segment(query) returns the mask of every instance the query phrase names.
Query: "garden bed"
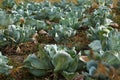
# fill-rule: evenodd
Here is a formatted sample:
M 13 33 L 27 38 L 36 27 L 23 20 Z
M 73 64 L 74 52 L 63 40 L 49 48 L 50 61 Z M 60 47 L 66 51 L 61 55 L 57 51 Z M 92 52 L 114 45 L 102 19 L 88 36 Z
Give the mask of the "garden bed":
M 17 3 L 13 0 L 4 0 L 1 6 L 0 15 L 1 20 L 0 21 L 0 49 L 1 53 L 0 57 L 1 59 L 0 68 L 0 79 L 5 80 L 107 80 L 105 79 L 112 80 L 119 80 L 120 78 L 120 40 L 120 31 L 119 33 L 120 25 L 118 10 L 120 10 L 118 5 L 116 8 L 110 7 L 111 4 L 110 0 L 101 2 L 86 1 L 78 0 L 77 4 L 63 0 L 59 2 L 52 3 L 48 1 L 39 2 L 36 0 L 36 2 L 24 1 L 22 4 L 21 2 Z

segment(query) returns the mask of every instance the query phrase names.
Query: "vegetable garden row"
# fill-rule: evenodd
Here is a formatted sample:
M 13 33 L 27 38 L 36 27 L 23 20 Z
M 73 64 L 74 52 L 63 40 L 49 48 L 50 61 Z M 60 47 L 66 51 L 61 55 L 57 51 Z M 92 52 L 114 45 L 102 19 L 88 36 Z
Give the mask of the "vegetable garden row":
M 0 79 L 5 80 L 120 80 L 120 45 L 119 18 L 120 2 L 118 2 L 118 6 L 115 8 L 112 7 L 112 0 L 77 0 L 77 4 L 72 3 L 65 0 L 61 0 L 60 2 L 56 2 L 52 3 L 46 0 L 43 2 L 35 2 L 27 0 L 21 3 L 17 3 L 13 0 L 3 0 L 0 10 Z

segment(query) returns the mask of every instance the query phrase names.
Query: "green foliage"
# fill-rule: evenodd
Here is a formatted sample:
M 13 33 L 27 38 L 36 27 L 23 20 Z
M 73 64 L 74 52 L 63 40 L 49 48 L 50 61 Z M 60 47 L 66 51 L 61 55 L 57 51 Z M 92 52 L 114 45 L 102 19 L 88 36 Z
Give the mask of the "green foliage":
M 35 30 L 39 31 L 41 29 L 46 29 L 47 27 L 47 26 L 43 19 L 47 19 L 51 21 L 55 21 L 59 22 L 59 24 L 55 24 L 55 27 L 53 27 L 51 32 L 50 35 L 54 37 L 56 38 L 54 39 L 58 42 L 62 40 L 66 40 L 64 39 L 71 37 L 69 36 L 73 36 L 76 33 L 74 29 L 78 29 L 79 25 L 78 18 L 77 19 L 78 15 L 78 13 L 80 17 L 81 10 L 78 9 L 80 8 L 75 7 L 75 5 L 71 3 L 71 4 L 66 3 L 65 1 L 60 3 L 66 4 L 68 5 L 63 5 L 67 7 L 64 8 L 60 6 L 55 5 L 47 1 L 46 1 L 42 3 L 37 3 L 26 1 L 24 3 L 20 3 L 20 4 L 15 6 L 13 10 L 9 11 L 13 14 L 12 15 L 8 15 L 8 16 L 12 16 L 14 18 L 12 19 L 13 18 L 9 18 L 13 20 L 6 19 L 10 21 L 13 21 L 12 24 L 19 25 L 31 26 L 31 27 L 35 28 Z M 63 27 L 62 30 L 66 30 L 64 32 L 60 30 L 59 32 L 59 30 L 61 25 L 60 25 L 61 23 Z M 22 17 L 24 19 L 24 23 L 19 22 Z M 6 23 L 3 25 L 9 26 L 7 25 L 11 25 L 9 23 L 7 24 Z M 1 25 L 2 23 L 7 21 L 3 19 Z M 8 3 L 12 4 L 12 0 L 11 3 L 9 2 L 5 4 L 9 4 Z M 73 10 L 70 8 L 77 8 Z M 79 10 L 79 13 L 76 12 Z M 62 19 L 65 18 L 64 20 Z M 52 32 L 55 31 L 57 32 Z M 59 34 L 57 33 L 60 32 Z M 73 17 L 74 15 L 74 19 Z M 69 10 L 66 10 L 67 9 Z M 59 27 L 56 27 L 57 26 Z
M 59 23 L 63 25 L 65 25 L 72 28 L 76 30 L 79 28 L 80 23 L 79 22 L 79 17 L 78 19 L 79 14 L 78 16 L 79 13 L 75 11 L 70 11 L 68 14 L 66 11 L 66 17 L 65 18 L 63 17 L 62 16 Z
M 3 8 L 13 8 L 15 4 L 15 0 L 3 0 L 2 4 Z
M 108 38 L 108 40 L 109 50 L 118 51 L 120 50 L 120 45 L 119 47 L 120 43 L 120 32 L 119 32 L 116 30 L 115 30 L 111 32 Z
M 50 68 L 50 65 L 46 63 L 48 63 L 48 61 L 44 61 L 43 59 L 43 61 L 37 58 L 37 56 L 33 54 L 29 55 L 24 61 L 24 65 L 25 63 L 24 67 L 29 68 L 29 70 L 33 75 L 38 76 L 42 76 L 49 72 Z M 46 66 L 46 64 L 47 64 L 47 65 Z
M 65 78 L 67 80 L 74 80 L 75 78 L 76 77 L 80 74 L 77 72 L 73 73 L 75 72 L 69 72 L 63 71 L 62 74 Z
M 110 8 L 109 8 L 105 6 L 100 6 L 98 9 L 94 10 L 94 11 L 89 20 L 90 22 L 89 27 L 91 25 L 93 27 L 97 27 L 101 25 L 109 25 L 111 21 L 109 18 L 110 14 L 110 10 L 111 12 Z
M 106 5 L 109 6 L 107 5 L 112 4 L 112 0 L 99 0 L 96 2 L 100 3 L 98 4 L 102 6 Z
M 30 54 L 24 61 L 24 67 L 28 68 L 31 73 L 36 76 L 42 76 L 46 74 L 52 70 L 53 68 L 53 66 L 52 65 L 49 57 L 41 47 L 40 45 L 39 47 L 39 51 L 37 56 L 34 54 Z
M 92 12 L 92 14 L 89 14 L 89 15 L 83 23 L 89 27 L 89 29 L 87 31 L 87 35 L 88 37 L 91 41 L 96 40 L 100 40 L 101 46 L 102 44 L 102 49 L 105 50 L 109 49 L 107 47 L 107 40 L 109 36 L 109 33 L 114 29 L 109 26 L 111 23 L 112 22 L 114 22 L 110 19 L 110 15 L 111 9 L 106 6 L 100 6 Z
M 50 9 L 47 14 L 47 12 L 46 12 L 48 17 L 50 21 L 53 21 L 58 20 L 58 22 L 63 15 L 64 15 L 62 9 L 61 9 L 58 7 L 52 6 L 54 7 L 50 8 Z M 44 12 L 43 14 L 45 15 Z M 49 13 L 49 14 L 48 15 L 48 13 Z M 42 16 L 42 15 L 41 14 L 41 16 Z
M 79 74 L 77 73 L 76 72 L 78 66 L 78 62 L 79 54 L 78 56 L 74 49 L 73 50 L 73 51 L 66 48 L 67 47 L 52 45 L 47 45 L 44 47 L 45 51 L 40 47 L 39 48 L 38 56 L 36 56 L 33 54 L 32 54 L 27 57 L 27 59 L 25 59 L 24 63 L 24 67 L 28 68 L 33 75 L 38 76 L 42 76 L 46 74 L 50 71 L 53 71 L 55 73 L 61 73 L 67 80 L 71 80 L 71 79 L 75 78 L 76 74 L 77 75 Z
M 12 19 L 13 21 L 12 15 L 7 14 L 4 10 L 0 10 L 0 26 L 4 28 L 8 27 L 7 26 L 12 24 L 13 23 Z
M 70 37 L 75 35 L 76 31 L 70 27 L 65 26 L 67 25 L 63 25 L 57 24 L 59 25 L 55 25 L 51 31 L 50 30 L 49 34 L 54 37 L 55 41 L 60 42 L 64 41 Z
M 96 73 L 98 67 L 98 63 L 96 61 L 92 60 L 86 63 L 88 64 L 86 65 L 87 67 L 88 72 L 89 70 L 89 75 L 92 76 Z
M 46 25 L 45 21 L 41 20 L 36 20 L 32 18 L 27 18 L 29 19 L 26 19 L 25 25 L 28 25 L 33 27 L 33 29 L 34 27 L 36 31 L 38 31 L 42 29 L 47 29 L 47 25 Z
M 116 69 L 120 67 L 120 52 L 115 51 L 117 52 L 113 51 L 109 51 L 105 53 L 103 57 L 103 61 L 107 62 L 110 66 L 111 65 L 116 68 Z
M 92 3 L 95 1 L 92 0 L 77 0 L 78 4 L 79 5 L 80 5 L 86 8 L 90 8 Z
M 7 65 L 8 61 L 8 59 L 5 55 L 4 57 L 0 51 L 0 74 L 4 74 L 8 75 L 9 74 L 9 70 L 12 69 L 12 66 Z
M 100 26 L 106 26 L 111 25 L 109 24 L 113 21 L 110 19 L 110 15 L 111 9 L 106 6 L 99 6 L 98 8 L 93 10 L 94 11 L 90 13 L 92 14 L 87 14 L 85 19 L 83 21 L 83 25 L 87 25 L 86 26 L 95 28 L 95 29 Z
M 35 32 L 35 30 L 29 27 L 26 28 L 13 25 L 9 25 L 8 29 L 4 31 L 4 35 L 6 39 L 6 41 L 8 41 L 11 45 L 14 44 L 18 44 L 30 41 L 33 39 L 31 38 L 32 36 Z
M 3 31 L 1 29 L 0 36 L 0 48 L 6 46 L 8 43 L 9 45 L 9 43 L 6 38 L 3 34 Z
M 93 55 L 89 54 L 91 53 L 85 53 L 89 56 L 91 56 L 91 58 L 94 58 L 94 56 L 96 60 L 101 60 L 103 55 L 104 55 L 103 47 L 102 46 L 100 41 L 99 40 L 95 40 L 93 41 L 88 45 L 93 51 Z
M 102 45 L 100 40 L 95 40 L 89 44 L 89 46 L 93 51 L 94 49 L 94 56 L 97 56 L 95 57 L 99 56 L 101 61 L 107 62 L 108 63 L 112 65 L 119 65 L 119 60 L 120 62 L 119 58 L 120 56 L 119 52 L 120 53 L 119 49 L 120 50 L 119 44 L 120 46 L 120 40 L 119 42 L 120 38 L 120 34 L 119 36 L 120 33 L 118 31 L 114 30 L 115 31 L 111 31 L 109 35 L 109 36 L 106 41 L 106 45 Z M 104 47 L 107 47 L 107 49 L 103 50 Z M 96 53 L 97 50 L 97 55 Z
M 64 70 L 68 68 L 68 64 L 69 64 L 71 60 L 71 56 L 67 53 L 63 51 L 58 51 L 60 52 L 56 52 L 58 53 L 54 55 L 53 58 L 52 62 L 55 67 L 54 71 L 56 72 L 59 71 Z M 62 63 L 63 61 L 64 63 L 65 64 Z
M 89 47 L 93 49 L 92 50 L 98 51 L 102 49 L 102 46 L 99 40 L 95 40 L 89 44 Z
M 118 1 L 116 11 L 117 13 L 115 14 L 119 14 L 120 13 L 119 9 L 120 11 L 120 1 Z
M 108 44 L 109 50 L 107 51 L 106 52 L 104 56 L 105 61 L 112 65 L 116 66 L 120 65 L 120 45 L 119 47 L 120 43 L 120 32 L 119 32 L 115 30 L 114 31 L 110 33 L 110 35 L 108 39 Z
M 100 63 L 106 67 L 104 68 L 108 70 L 109 71 L 105 71 L 109 73 L 110 69 L 109 70 L 110 66 L 119 68 L 120 62 L 120 33 L 112 28 L 110 27 L 110 23 L 113 22 L 110 18 L 111 16 L 111 8 L 107 7 L 110 3 L 111 5 L 111 0 L 77 0 L 77 4 L 73 4 L 72 2 L 69 3 L 65 0 L 61 0 L 61 2 L 57 3 L 52 3 L 47 0 L 41 3 L 34 2 L 27 0 L 26 1 L 19 4 L 16 4 L 14 0 L 3 0 L 2 7 L 4 9 L 0 9 L 0 48 L 1 48 L 8 45 L 16 45 L 22 43 L 27 42 L 32 40 L 32 35 L 36 32 L 40 33 L 38 32 L 42 29 L 47 31 L 49 35 L 53 37 L 55 41 L 61 43 L 65 43 L 70 37 L 75 35 L 79 29 L 80 27 L 84 27 L 85 26 L 89 28 L 86 32 L 88 37 L 90 41 L 93 41 L 87 46 L 90 47 L 93 52 L 91 54 L 89 50 L 87 50 L 83 51 L 86 56 L 91 59 L 86 64 L 86 70 L 88 71 L 85 75 L 86 80 L 93 80 L 90 78 L 95 76 L 94 75 L 99 67 L 99 63 L 102 62 Z M 84 70 L 84 65 L 80 62 L 79 58 L 79 54 L 75 51 L 75 47 L 70 49 L 63 46 L 51 45 L 45 45 L 44 50 L 39 45 L 39 50 L 37 54 L 38 55 L 32 54 L 30 54 L 24 61 L 24 67 L 28 69 L 33 75 L 38 76 L 43 76 L 48 74 L 52 72 L 54 74 L 60 74 L 65 77 L 65 79 L 69 80 L 73 80 L 75 77 L 79 75 L 78 71 L 81 67 L 82 65 L 82 70 Z M 0 73 L 3 73 L 8 74 L 8 70 L 12 68 L 7 65 L 8 59 L 0 54 L 1 58 L 0 71 Z M 98 7 L 92 10 L 93 2 L 96 2 L 98 5 Z M 106 80 L 103 74 L 101 73 L 98 77 L 102 75 L 103 78 L 99 78 L 101 79 L 105 79 Z M 104 62 L 110 65 L 108 66 L 102 63 Z M 4 64 L 5 66 L 2 65 Z
M 14 25 L 10 25 L 9 24 L 8 29 L 2 30 L 0 30 L 0 47 L 4 47 L 10 45 L 17 45 L 21 43 L 30 42 L 28 41 L 33 41 L 32 36 L 35 32 L 35 29 L 31 28 L 29 27 L 31 26 L 26 27 L 22 27 Z
M 110 76 L 106 75 L 104 75 L 104 72 L 106 72 L 108 74 L 110 74 L 110 72 L 112 68 L 115 69 L 113 68 L 118 69 L 120 66 L 120 53 L 119 49 L 120 50 L 119 46 L 120 44 L 120 40 L 119 42 L 120 38 L 120 37 L 119 33 L 120 34 L 117 30 L 114 30 L 110 32 L 108 38 L 107 37 L 106 44 L 107 42 L 106 46 L 101 44 L 101 41 L 99 40 L 95 40 L 89 44 L 89 47 L 93 50 L 92 57 L 90 53 L 91 52 L 85 51 L 85 54 L 90 58 L 92 59 L 88 62 L 87 62 L 86 66 L 88 71 L 89 72 L 85 74 L 86 76 L 91 75 L 89 76 L 95 77 L 96 75 L 96 78 L 105 79 L 108 77 L 110 80 Z M 102 71 L 98 74 L 97 74 L 101 68 L 101 71 L 103 68 L 103 70 L 107 69 L 109 71 L 107 72 L 107 71 L 103 71 L 102 73 Z M 104 47 L 107 47 L 107 49 L 103 50 Z M 113 74 L 115 74 L 114 72 Z
M 58 71 L 65 70 L 69 72 L 73 72 L 76 71 L 78 64 L 78 59 L 79 55 L 77 55 L 76 50 L 75 52 L 74 48 L 71 50 L 68 49 L 64 47 L 60 46 L 57 47 L 56 45 L 47 45 L 45 48 L 45 49 L 49 55 L 50 55 L 52 60 L 52 64 L 54 65 L 55 69 L 53 70 L 56 70 L 57 68 Z
M 30 26 L 36 30 L 37 31 L 39 31 L 41 29 L 47 29 L 47 31 L 51 33 L 48 34 L 50 35 L 58 42 L 68 39 L 70 37 L 75 35 L 77 29 L 83 25 L 79 24 L 83 22 L 79 22 L 84 18 L 84 13 L 87 8 L 86 7 L 82 7 L 82 5 L 76 5 L 72 3 L 69 3 L 65 0 L 61 1 L 60 3 L 54 4 L 50 3 L 49 1 L 45 1 L 41 3 L 37 3 L 30 1 L 26 1 L 21 3 L 17 5 L 16 4 L 13 0 L 10 2 L 7 0 L 8 1 L 3 1 L 4 5 L 4 7 L 6 7 L 5 5 L 11 6 L 10 7 L 11 9 L 7 11 L 2 11 L 1 13 L 1 17 L 2 19 L 0 24 L 3 26 L 13 25 L 22 26 L 20 27 L 27 26 L 25 27 Z M 46 19 L 51 22 L 52 21 L 53 23 L 47 25 L 45 21 L 46 21 Z M 11 5 L 11 4 L 15 5 L 13 9 Z M 2 15 L 6 14 L 5 15 L 5 16 Z
M 105 26 L 100 26 L 96 28 L 94 28 L 90 27 L 88 33 L 87 31 L 88 34 L 87 35 L 90 40 L 100 40 L 101 46 L 102 44 L 102 49 L 105 50 L 109 49 L 108 48 L 107 43 L 108 45 L 107 40 L 109 36 L 110 32 L 114 30 L 113 28 Z
M 107 40 L 109 36 L 109 33 L 114 29 L 109 26 L 111 23 L 112 22 L 113 22 L 110 18 L 111 13 L 110 15 L 111 9 L 104 5 L 101 6 L 100 6 L 96 9 L 92 10 L 94 11 L 90 13 L 92 14 L 87 14 L 86 18 L 84 19 L 83 20 L 83 25 L 90 27 L 89 28 L 86 32 L 87 34 L 87 38 L 88 36 L 89 40 L 93 41 L 94 40 L 100 40 L 101 46 L 102 44 L 102 49 L 105 50 L 109 49 L 107 47 Z

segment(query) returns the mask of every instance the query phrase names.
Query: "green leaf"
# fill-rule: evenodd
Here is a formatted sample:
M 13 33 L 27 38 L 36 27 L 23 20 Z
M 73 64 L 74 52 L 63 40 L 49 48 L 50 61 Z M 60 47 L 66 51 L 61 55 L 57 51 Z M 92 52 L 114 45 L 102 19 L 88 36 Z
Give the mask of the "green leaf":
M 87 63 L 87 69 L 89 73 L 90 76 L 92 76 L 96 73 L 98 66 L 98 65 L 97 61 L 92 60 L 88 62 Z
M 89 60 L 91 61 L 87 62 L 87 69 L 88 71 L 91 67 L 95 67 L 97 70 L 98 65 L 97 61 L 93 60 Z
M 3 8 L 13 8 L 14 4 L 15 6 L 15 1 L 13 0 L 3 0 L 2 4 L 3 6 Z
M 42 50 L 44 49 L 39 45 L 38 49 L 39 47 L 39 50 L 37 56 L 41 63 L 42 64 L 44 64 L 44 66 L 46 69 L 50 69 L 53 68 L 53 65 L 52 65 L 50 56 L 44 51 L 46 50 Z
M 37 19 L 36 30 L 46 29 L 47 27 L 45 26 L 47 26 L 45 22 L 41 20 L 42 21 L 38 20 Z
M 8 75 L 9 74 L 9 70 L 12 69 L 12 66 L 7 65 L 8 61 L 8 59 L 5 55 L 4 57 L 0 51 L 0 74 L 4 74 Z
M 76 70 L 78 66 L 79 55 L 77 55 L 77 53 L 75 49 L 75 48 L 70 49 L 63 46 L 51 45 L 47 45 L 43 48 L 45 48 L 45 50 L 48 54 L 52 61 L 52 65 L 53 64 L 55 68 L 54 71 L 60 71 L 65 70 L 69 72 L 73 72 L 76 71 Z
M 38 57 L 34 54 L 32 54 L 28 56 L 24 61 L 24 67 L 29 69 L 30 73 L 31 73 L 36 76 L 43 76 L 49 72 L 49 70 L 51 70 L 52 69 L 50 64 L 46 64 L 50 61 L 44 61 L 46 60 L 44 57 L 42 61 L 42 59 L 38 59 Z
M 98 51 L 102 49 L 101 42 L 99 40 L 95 40 L 89 44 L 89 47 L 96 51 Z
M 76 49 L 75 51 L 75 47 L 73 47 L 71 48 L 66 50 L 66 52 L 70 54 L 73 59 L 77 54 Z
M 0 26 L 3 26 L 3 28 L 9 26 L 7 25 L 12 25 L 14 20 L 12 15 L 8 14 L 4 11 L 0 10 Z
M 40 77 L 45 75 L 49 72 L 47 70 L 35 69 L 30 69 L 30 72 L 34 75 Z
M 97 69 L 93 66 L 89 69 L 89 75 L 92 76 L 96 73 Z
M 25 24 L 28 25 L 32 26 L 36 26 L 37 22 L 38 21 L 32 18 L 27 18 Z
M 108 64 L 112 65 L 116 67 L 120 67 L 120 51 L 108 51 L 104 54 L 103 59 L 103 61 L 108 63 Z
M 73 61 L 72 59 L 67 70 L 69 72 L 75 72 L 76 71 L 78 67 L 78 63 L 79 57 L 77 54 L 73 59 Z
M 75 78 L 76 77 L 80 74 L 76 72 L 69 72 L 63 71 L 62 74 L 65 78 L 67 80 L 74 80 Z
M 46 45 L 44 48 L 47 53 L 50 57 L 50 58 L 54 58 L 52 57 L 57 53 L 58 49 L 57 45 Z
M 108 44 L 109 50 L 115 51 L 119 51 L 120 49 L 120 45 L 119 47 L 120 43 L 120 32 L 119 32 L 116 30 L 115 30 L 111 32 L 108 39 Z
M 14 25 L 9 25 L 8 29 L 5 30 L 3 35 L 5 36 L 6 40 L 7 41 L 12 44 L 17 44 L 24 43 L 30 41 L 32 41 L 32 37 L 31 37 L 35 32 L 36 31 L 32 28 L 28 27 L 22 27 Z
M 7 42 L 7 40 L 5 36 L 1 33 L 0 34 L 0 47 L 3 47 L 9 44 L 9 42 Z
M 25 66 L 24 64 L 24 66 L 29 68 L 29 66 L 34 68 L 37 69 L 50 69 L 50 66 L 49 65 L 45 65 L 45 62 L 41 60 L 39 60 L 37 56 L 34 54 L 29 55 L 24 61 Z M 28 65 L 28 63 L 29 63 L 29 64 Z
M 39 59 L 34 55 L 36 54 L 32 54 L 28 56 L 24 61 L 25 67 L 30 67 L 26 65 L 26 63 L 30 63 L 31 66 L 37 69 L 44 69 L 44 66 L 40 63 Z
M 75 30 L 71 27 L 69 27 L 66 25 L 57 24 L 55 25 L 54 26 L 50 32 L 49 33 L 50 35 L 54 37 L 55 41 L 60 42 L 64 41 L 70 37 L 75 35 L 76 34 L 76 30 Z

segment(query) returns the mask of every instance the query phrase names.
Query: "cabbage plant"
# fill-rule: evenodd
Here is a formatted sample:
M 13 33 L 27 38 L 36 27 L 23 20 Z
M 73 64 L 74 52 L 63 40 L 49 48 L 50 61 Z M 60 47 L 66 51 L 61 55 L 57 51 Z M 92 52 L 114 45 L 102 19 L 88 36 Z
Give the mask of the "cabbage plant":
M 97 79 L 110 79 L 114 79 L 113 77 L 111 78 L 111 77 L 110 73 L 111 74 L 118 76 L 119 76 L 119 71 L 118 72 L 116 70 L 118 69 L 119 70 L 120 66 L 120 46 L 119 48 L 120 42 L 120 32 L 119 32 L 117 30 L 111 31 L 109 34 L 109 36 L 106 41 L 107 42 L 106 46 L 102 45 L 100 40 L 95 40 L 93 41 L 88 45 L 92 50 L 93 51 L 91 55 L 90 51 L 86 50 L 84 52 L 87 56 L 89 59 L 88 63 L 87 61 L 86 63 L 86 67 L 88 71 L 88 73 L 83 73 L 84 75 L 94 77 Z M 107 49 L 105 50 L 102 49 L 105 47 L 107 47 Z M 115 72 L 111 72 L 112 70 L 115 71 L 117 72 Z M 102 71 L 103 70 L 105 71 Z
M 56 24 L 52 29 L 52 30 L 49 31 L 50 36 L 54 37 L 55 41 L 58 42 L 62 42 L 69 38 L 70 37 L 75 35 L 76 34 L 76 30 L 75 30 L 72 28 L 65 25 Z
M 13 20 L 12 15 L 6 13 L 6 11 L 2 10 L 0 10 L 0 27 L 6 28 L 8 25 L 12 25 L 13 24 Z
M 63 46 L 51 45 L 47 45 L 44 47 L 44 51 L 41 47 L 39 47 L 39 51 L 37 55 L 33 54 L 30 54 L 24 61 L 24 67 L 27 68 L 28 68 L 28 69 L 33 75 L 38 76 L 43 76 L 49 73 L 49 72 L 53 72 L 55 75 L 55 73 L 59 73 L 64 76 L 67 80 L 72 80 L 79 74 L 76 71 L 78 67 L 78 61 L 79 56 L 76 52 L 74 48 L 72 49 L 71 50 Z
M 2 5 L 3 8 L 8 9 L 6 8 L 10 9 L 14 7 L 15 5 L 15 0 L 3 0 Z
M 8 59 L 5 55 L 4 57 L 0 51 L 0 74 L 4 74 L 8 75 L 9 74 L 9 70 L 12 69 L 12 66 L 7 65 L 8 63 Z
M 109 50 L 107 51 L 106 52 L 104 56 L 105 62 L 106 60 L 109 64 L 119 67 L 120 63 L 120 45 L 119 47 L 120 43 L 120 32 L 119 32 L 116 30 L 115 30 L 111 32 L 109 37 L 108 40 L 108 44 Z
M 8 29 L 4 30 L 3 35 L 5 36 L 5 40 L 8 42 L 9 42 L 10 45 L 15 44 L 26 43 L 24 42 L 32 41 L 32 36 L 35 32 L 35 30 L 29 27 L 22 27 L 13 25 L 9 25 Z M 4 38 L 3 37 L 3 39 L 4 39 Z

